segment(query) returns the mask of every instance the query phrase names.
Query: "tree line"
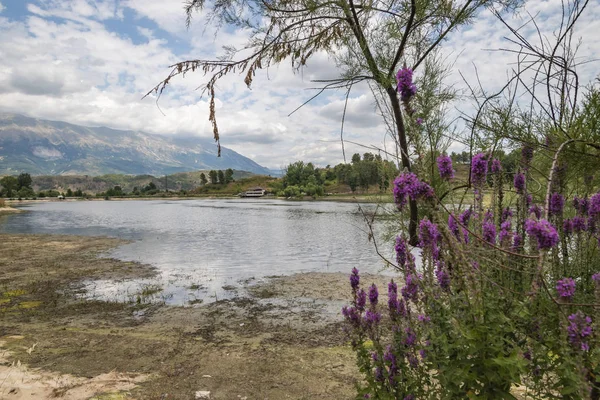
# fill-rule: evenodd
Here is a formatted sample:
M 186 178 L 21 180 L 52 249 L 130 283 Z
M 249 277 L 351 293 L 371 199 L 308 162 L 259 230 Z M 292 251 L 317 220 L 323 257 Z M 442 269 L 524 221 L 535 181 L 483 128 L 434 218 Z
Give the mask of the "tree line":
M 394 163 L 387 160 L 383 160 L 381 156 L 366 152 L 362 157 L 359 153 L 353 154 L 351 164 L 340 163 L 332 168 L 329 164 L 324 168 L 315 167 L 311 162 L 298 161 L 289 165 L 285 170 L 285 174 L 276 189 L 277 195 L 285 197 L 298 197 L 303 195 L 314 196 L 324 196 L 326 187 L 336 184 L 347 184 L 353 193 L 360 189 L 368 193 L 369 187 L 376 186 L 381 193 L 386 192 L 390 187 L 390 182 L 398 173 L 398 169 Z

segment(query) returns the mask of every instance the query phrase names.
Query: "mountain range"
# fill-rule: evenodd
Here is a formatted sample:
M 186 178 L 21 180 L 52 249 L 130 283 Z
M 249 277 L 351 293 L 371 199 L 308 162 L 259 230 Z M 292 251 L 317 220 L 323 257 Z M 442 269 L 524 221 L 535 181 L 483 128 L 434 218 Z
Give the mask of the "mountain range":
M 158 176 L 189 171 L 219 169 L 223 170 L 228 168 L 260 174 L 269 175 L 271 171 L 248 158 L 230 149 L 223 147 L 218 158 L 216 145 L 210 140 L 197 137 L 187 137 L 158 135 L 135 131 L 124 131 L 101 127 L 86 127 L 63 122 L 36 119 L 17 114 L 0 113 L 0 175 L 13 175 L 25 172 L 35 175 L 89 175 L 120 174 L 137 175 L 146 174 Z

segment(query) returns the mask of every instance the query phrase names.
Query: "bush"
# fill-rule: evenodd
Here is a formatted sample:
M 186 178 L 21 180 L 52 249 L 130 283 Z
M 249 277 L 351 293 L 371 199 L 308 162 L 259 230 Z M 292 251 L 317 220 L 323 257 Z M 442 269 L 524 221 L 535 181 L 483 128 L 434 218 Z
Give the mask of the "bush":
M 549 195 L 542 204 L 535 204 L 527 190 L 531 175 L 532 149 L 526 146 L 522 153 L 524 183 L 518 181 L 516 204 L 504 208 L 500 165 L 482 153 L 472 158 L 471 175 L 474 185 L 472 205 L 452 210 L 437 201 L 433 189 L 412 173 L 402 173 L 394 182 L 394 198 L 400 211 L 404 212 L 409 199 L 419 200 L 426 213 L 419 226 L 419 245 L 422 264 L 417 263 L 405 236 L 401 233 L 396 240 L 396 266 L 401 275 L 402 287 L 393 281 L 389 282 L 386 300 L 380 299 L 377 286 L 363 286 L 357 269 L 351 274 L 352 304 L 342 310 L 365 384 L 359 387 L 360 398 L 397 399 L 445 398 L 471 398 L 500 399 L 513 398 L 510 392 L 514 385 L 526 383 L 531 398 L 600 398 L 600 357 L 598 311 L 600 300 L 600 194 L 575 196 L 567 203 L 561 192 L 566 189 L 555 182 L 556 174 L 549 173 Z M 483 192 L 494 192 L 493 208 L 483 208 Z M 487 177 L 489 161 L 493 186 L 489 189 Z M 447 204 L 460 204 L 452 198 Z

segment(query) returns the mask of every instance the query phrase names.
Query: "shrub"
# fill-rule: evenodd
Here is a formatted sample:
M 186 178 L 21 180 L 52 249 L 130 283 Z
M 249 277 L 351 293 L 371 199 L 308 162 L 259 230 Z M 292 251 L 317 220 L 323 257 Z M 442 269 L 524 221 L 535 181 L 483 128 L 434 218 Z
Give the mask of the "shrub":
M 492 162 L 488 154 L 481 153 L 473 157 L 471 168 L 473 200 L 471 204 L 453 209 L 438 201 L 432 188 L 413 174 L 403 173 L 395 180 L 394 195 L 399 209 L 403 212 L 408 198 L 420 199 L 426 215 L 419 224 L 420 263 L 416 262 L 413 251 L 402 232 L 396 239 L 396 265 L 402 280 L 389 282 L 385 299 L 380 299 L 378 287 L 363 284 L 356 268 L 350 277 L 352 303 L 342 310 L 364 382 L 359 388 L 359 397 L 385 399 L 463 398 L 512 399 L 511 388 L 517 384 L 527 384 L 531 398 L 600 398 L 600 357 L 598 311 L 600 304 L 600 192 L 589 196 L 589 192 L 567 199 L 555 181 L 554 164 L 549 175 L 547 195 L 541 204 L 534 203 L 528 190 L 532 149 L 523 147 L 523 179 L 514 180 L 517 201 L 515 205 L 503 207 L 501 179 L 492 179 L 494 188 L 488 188 L 488 164 Z M 493 208 L 483 208 L 483 192 L 494 192 Z M 492 166 L 490 174 L 501 174 L 500 169 Z M 452 170 L 447 159 L 441 168 Z M 461 203 L 450 199 L 449 204 Z

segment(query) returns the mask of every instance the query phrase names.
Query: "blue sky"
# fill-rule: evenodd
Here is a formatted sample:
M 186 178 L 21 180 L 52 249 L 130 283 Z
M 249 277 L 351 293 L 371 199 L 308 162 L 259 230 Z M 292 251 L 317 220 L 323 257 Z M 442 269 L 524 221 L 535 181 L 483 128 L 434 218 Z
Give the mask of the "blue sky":
M 195 19 L 190 29 L 186 30 L 183 0 L 0 0 L 0 112 L 15 112 L 38 118 L 61 120 L 77 124 L 136 130 L 159 134 L 211 136 L 207 101 L 195 89 L 206 81 L 202 75 L 196 74 L 173 81 L 157 107 L 154 98 L 141 99 L 143 95 L 169 73 L 168 66 L 179 60 L 194 58 L 214 58 L 225 44 L 239 46 L 245 42 L 245 32 L 222 30 L 216 40 L 210 27 L 206 30 L 201 17 Z M 219 83 L 218 112 L 222 144 L 243 154 L 268 167 L 279 168 L 299 159 L 323 165 L 339 163 L 342 159 L 339 134 L 344 92 L 329 93 L 288 118 L 289 113 L 311 96 L 312 79 L 330 76 L 336 69 L 325 54 L 316 54 L 301 74 L 293 74 L 288 62 L 258 74 L 252 90 L 245 88 L 242 76 L 232 76 Z M 491 14 L 483 12 L 474 24 L 454 34 L 444 43 L 442 51 L 457 58 L 447 84 L 462 85 L 458 71 L 471 78 L 476 64 L 484 85 L 491 90 L 503 82 L 515 58 L 508 53 L 492 53 L 486 50 L 506 47 L 506 31 Z M 373 99 L 367 86 L 355 88 L 348 106 L 345 138 L 368 145 L 382 146 L 386 130 L 375 110 Z M 584 59 L 600 57 L 600 0 L 594 0 L 588 7 L 576 34 L 584 38 L 578 54 Z M 527 12 L 538 17 L 549 36 L 560 14 L 561 1 L 557 0 L 535 1 L 525 2 L 525 8 L 513 21 L 525 20 Z M 584 84 L 593 80 L 600 69 L 595 62 L 581 67 L 579 72 Z M 365 150 L 350 145 L 346 153 Z

